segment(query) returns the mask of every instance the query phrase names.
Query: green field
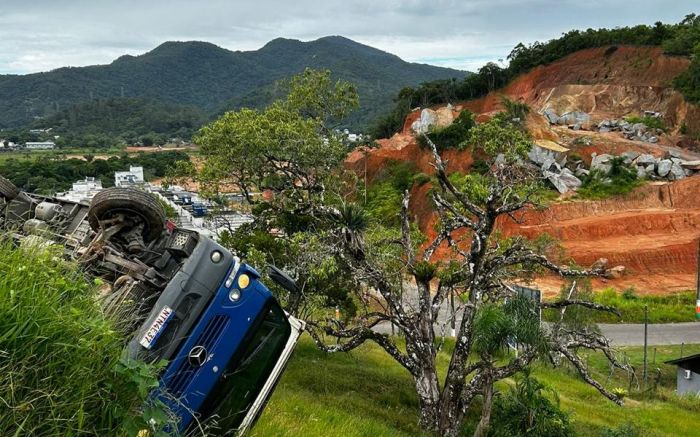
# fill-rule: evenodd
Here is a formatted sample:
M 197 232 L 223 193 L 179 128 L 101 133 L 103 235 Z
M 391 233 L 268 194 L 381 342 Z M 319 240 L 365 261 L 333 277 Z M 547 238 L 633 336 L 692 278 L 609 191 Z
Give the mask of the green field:
M 299 345 L 274 395 L 251 435 L 256 436 L 411 436 L 422 435 L 417 425 L 418 407 L 409 375 L 376 346 L 368 344 L 349 354 L 326 355 L 317 349 L 306 336 Z M 700 399 L 677 397 L 673 392 L 675 385 L 675 368 L 662 362 L 680 355 L 680 346 L 658 347 L 656 353 L 656 364 L 651 364 L 654 349 L 650 348 L 650 369 L 660 368 L 660 377 L 657 389 L 644 392 L 633 387 L 624 407 L 617 407 L 580 379 L 573 370 L 566 368 L 553 369 L 543 363 L 535 365 L 534 376 L 551 385 L 558 391 L 563 409 L 570 412 L 574 427 L 580 435 L 599 436 L 608 428 L 630 425 L 639 427 L 643 435 L 660 436 L 697 435 L 697 418 L 700 411 Z M 598 378 L 605 383 L 609 372 L 602 356 L 593 354 L 587 357 L 589 364 Z M 623 350 L 638 369 L 638 376 L 641 381 L 642 348 L 627 348 Z M 618 371 L 605 386 L 628 388 L 627 378 Z M 464 434 L 468 436 L 476 421 L 475 412 L 472 412 Z M 683 354 L 700 353 L 700 346 L 685 345 Z M 442 367 L 446 366 L 447 356 L 443 354 L 440 361 Z M 499 384 L 503 391 L 512 381 Z
M 631 288 L 621 292 L 613 288 L 606 289 L 597 291 L 590 296 L 593 301 L 601 304 L 614 307 L 620 311 L 621 318 L 609 312 L 590 311 L 589 315 L 596 323 L 644 323 L 645 305 L 648 309 L 648 323 L 668 323 L 691 322 L 696 321 L 695 312 L 696 295 L 695 291 L 685 291 L 661 296 L 657 295 L 637 295 Z M 559 319 L 559 310 L 545 310 L 542 317 L 548 321 L 554 321 Z

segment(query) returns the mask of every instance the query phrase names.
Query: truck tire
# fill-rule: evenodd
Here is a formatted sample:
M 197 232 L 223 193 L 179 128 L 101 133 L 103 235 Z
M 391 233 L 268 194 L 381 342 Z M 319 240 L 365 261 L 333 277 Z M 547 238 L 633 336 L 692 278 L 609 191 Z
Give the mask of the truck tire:
M 123 213 L 127 216 L 138 216 L 144 224 L 144 241 L 149 242 L 159 237 L 165 227 L 166 215 L 161 205 L 153 195 L 137 189 L 113 187 L 102 191 L 96 194 L 92 200 L 88 214 L 88 220 L 92 229 L 97 232 L 100 228 L 100 221 L 110 218 L 119 213 Z
M 1 176 L 0 177 L 0 196 L 4 197 L 7 201 L 15 199 L 19 195 L 20 191 L 12 182 Z

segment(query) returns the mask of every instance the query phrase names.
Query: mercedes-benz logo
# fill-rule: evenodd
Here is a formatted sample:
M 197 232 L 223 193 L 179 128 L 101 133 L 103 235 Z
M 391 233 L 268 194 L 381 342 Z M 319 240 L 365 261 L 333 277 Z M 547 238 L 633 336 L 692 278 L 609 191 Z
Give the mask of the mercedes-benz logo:
M 193 347 L 190 351 L 188 355 L 188 361 L 191 366 L 196 367 L 200 367 L 205 364 L 207 360 L 208 354 L 206 350 L 203 346 L 197 346 Z

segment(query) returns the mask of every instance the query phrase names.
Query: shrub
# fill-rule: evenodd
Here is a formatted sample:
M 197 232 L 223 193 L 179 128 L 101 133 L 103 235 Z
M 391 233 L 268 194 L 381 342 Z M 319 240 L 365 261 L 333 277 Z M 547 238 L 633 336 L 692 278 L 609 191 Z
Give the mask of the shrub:
M 636 124 L 637 123 L 642 123 L 649 128 L 658 129 L 665 131 L 667 129 L 663 119 L 664 118 L 648 116 L 641 117 L 636 115 L 625 117 L 625 119 L 628 123 Z
M 160 404 L 141 409 L 151 389 L 157 387 L 156 367 L 120 358 L 128 337 L 103 316 L 96 299 L 96 289 L 73 266 L 61 260 L 60 249 L 43 250 L 15 249 L 4 240 L 0 245 L 0 351 L 0 396 L 3 406 L 0 410 L 0 435 L 113 435 L 119 433 L 135 434 L 139 429 L 150 428 L 148 421 L 153 418 L 157 427 L 170 420 Z
M 621 399 L 623 399 L 628 395 L 628 391 L 625 389 L 621 387 L 616 387 L 611 390 L 612 394 L 616 395 L 617 396 Z
M 638 298 L 636 291 L 633 287 L 629 287 L 624 290 L 623 289 L 622 295 L 623 299 L 628 300 L 634 300 Z
M 427 135 L 435 144 L 439 150 L 442 150 L 462 147 L 463 143 L 468 139 L 469 132 L 475 125 L 473 114 L 468 110 L 463 110 L 453 122 L 449 125 L 441 128 L 433 127 Z M 422 134 L 418 139 L 419 144 L 423 147 L 427 147 L 427 142 Z
M 530 111 L 530 107 L 526 103 L 522 102 L 518 102 L 511 100 L 504 96 L 501 96 L 501 102 L 505 109 L 505 111 L 509 120 L 517 119 L 520 123 L 524 122 L 525 118 Z
M 376 220 L 388 224 L 398 224 L 399 220 L 399 214 L 403 193 L 408 190 L 416 183 L 422 184 L 430 180 L 429 176 L 418 172 L 415 166 L 411 163 L 400 163 L 394 162 L 389 164 L 374 182 L 368 186 L 367 193 L 367 200 L 366 209 L 370 216 Z
M 577 192 L 579 197 L 589 199 L 601 199 L 613 196 L 626 194 L 641 184 L 637 176 L 636 171 L 624 163 L 624 158 L 620 157 L 614 157 L 610 163 L 611 167 L 610 171 L 606 174 L 594 169 L 583 179 L 583 183 Z
M 546 437 L 569 436 L 574 434 L 568 414 L 561 410 L 556 392 L 532 376 L 527 368 L 522 375 L 516 379 L 516 384 L 503 396 L 496 398 L 489 436 L 539 436 Z M 554 400 L 547 397 L 546 393 L 550 394 Z
M 641 437 L 642 435 L 641 431 L 635 424 L 627 423 L 619 426 L 615 428 L 607 428 L 602 432 L 601 437 Z

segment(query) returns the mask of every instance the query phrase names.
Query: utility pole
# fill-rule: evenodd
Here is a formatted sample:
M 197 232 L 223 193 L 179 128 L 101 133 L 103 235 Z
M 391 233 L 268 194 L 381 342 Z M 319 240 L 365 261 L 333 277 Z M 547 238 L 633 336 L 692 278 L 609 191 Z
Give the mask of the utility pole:
M 451 337 L 454 338 L 456 337 L 456 316 L 454 298 L 454 290 L 451 290 L 450 294 L 451 306 L 452 319 L 451 322 Z
M 698 250 L 696 278 L 696 309 L 695 313 L 696 319 L 700 319 L 700 239 L 698 242 Z
M 647 353 L 647 345 L 648 323 L 648 307 L 646 304 L 644 307 L 644 347 L 643 380 L 645 389 L 646 389 L 647 379 L 647 366 L 648 362 Z

